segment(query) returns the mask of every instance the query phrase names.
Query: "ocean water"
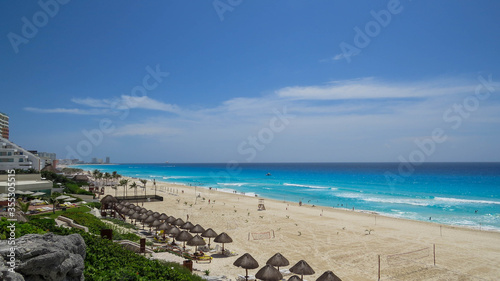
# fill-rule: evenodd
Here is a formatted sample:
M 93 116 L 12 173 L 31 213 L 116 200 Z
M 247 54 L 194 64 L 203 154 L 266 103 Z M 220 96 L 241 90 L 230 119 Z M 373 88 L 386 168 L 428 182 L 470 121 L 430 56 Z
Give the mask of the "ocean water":
M 305 204 L 328 207 L 352 209 L 374 212 L 384 215 L 428 222 L 431 217 L 431 222 L 500 231 L 500 163 L 425 163 L 416 167 L 404 165 L 400 163 L 289 163 L 235 164 L 166 164 L 82 165 L 77 167 L 89 170 L 98 169 L 105 173 L 115 171 L 123 175 L 153 180 L 215 188 L 220 191 L 244 193 L 249 196 L 256 196 L 296 202 L 301 201 Z

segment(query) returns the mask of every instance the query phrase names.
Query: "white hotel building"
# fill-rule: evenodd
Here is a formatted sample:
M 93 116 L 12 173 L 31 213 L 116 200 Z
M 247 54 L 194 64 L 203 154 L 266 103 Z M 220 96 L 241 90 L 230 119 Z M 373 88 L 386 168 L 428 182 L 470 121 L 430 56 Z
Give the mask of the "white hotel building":
M 40 158 L 8 140 L 0 137 L 0 170 L 19 169 L 29 169 L 31 168 L 39 171 L 44 167 L 44 162 L 40 160 Z
M 21 169 L 27 170 L 31 168 L 40 171 L 46 162 L 40 160 L 40 158 L 8 140 L 4 138 L 0 138 L 0 170 Z M 25 191 L 41 191 L 47 194 L 51 194 L 52 182 L 41 178 L 40 172 L 33 174 L 15 174 L 16 190 Z M 0 193 L 8 193 L 8 174 L 0 174 Z

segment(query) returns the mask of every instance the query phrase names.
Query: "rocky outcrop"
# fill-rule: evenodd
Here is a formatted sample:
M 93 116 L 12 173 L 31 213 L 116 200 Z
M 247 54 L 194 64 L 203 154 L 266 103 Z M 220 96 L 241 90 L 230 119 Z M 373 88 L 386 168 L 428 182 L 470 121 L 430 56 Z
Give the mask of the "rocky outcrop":
M 80 235 L 76 234 L 65 236 L 60 236 L 49 233 L 44 235 L 33 234 L 29 234 L 15 240 L 15 246 L 14 250 L 16 263 L 15 272 L 9 272 L 10 265 L 8 263 L 13 255 L 12 250 L 13 245 L 8 245 L 8 240 L 0 241 L 0 280 L 22 280 L 31 281 L 46 280 L 69 281 L 76 281 L 85 280 L 83 275 L 86 244 Z

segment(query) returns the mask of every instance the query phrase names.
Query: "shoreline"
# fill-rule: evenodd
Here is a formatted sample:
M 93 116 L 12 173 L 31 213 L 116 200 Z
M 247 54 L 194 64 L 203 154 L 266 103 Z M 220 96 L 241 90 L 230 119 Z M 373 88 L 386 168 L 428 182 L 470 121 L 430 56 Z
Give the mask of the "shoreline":
M 405 219 L 413 221 L 426 222 L 439 225 L 455 227 L 460 227 L 470 229 L 476 229 L 482 231 L 500 232 L 500 227 L 494 224 L 488 225 L 488 213 L 482 213 L 477 217 L 473 214 L 463 214 L 463 217 L 459 214 L 450 214 L 451 218 L 446 214 L 434 214 L 432 210 L 413 213 L 413 211 L 408 211 L 404 208 L 394 207 L 396 210 L 390 210 L 383 208 L 380 210 L 365 209 L 352 205 L 348 207 L 347 203 L 341 201 L 335 203 L 342 203 L 347 204 L 344 206 L 338 205 L 317 201 L 318 198 L 302 198 L 304 205 L 315 205 L 320 208 L 326 208 L 351 210 L 353 206 L 356 212 L 377 214 L 378 215 L 392 218 Z M 263 194 L 256 194 L 256 191 L 249 190 L 246 194 L 234 189 L 232 186 L 219 186 L 218 191 L 227 193 L 231 193 L 235 192 L 245 194 L 252 198 L 254 194 L 259 196 L 260 198 L 271 199 L 278 201 L 284 200 L 290 203 L 297 203 L 298 198 L 294 198 L 293 193 L 290 197 L 286 195 L 267 194 L 265 191 Z M 175 181 L 175 179 L 167 179 L 161 176 L 145 176 L 140 179 L 146 179 L 151 182 L 154 179 L 160 182 L 182 186 L 193 186 L 197 183 L 186 183 Z M 196 186 L 199 188 L 210 188 L 207 186 Z M 432 220 L 427 220 L 427 218 L 432 218 Z M 310 202 L 306 199 L 312 199 Z M 282 199 L 286 197 L 290 199 Z
M 446 225 L 432 222 L 393 217 L 371 211 L 319 206 L 304 203 L 301 207 L 297 202 L 245 195 L 241 193 L 219 190 L 179 183 L 173 183 L 155 178 L 156 184 L 156 194 L 162 196 L 164 201 L 138 203 L 149 209 L 187 220 L 204 227 L 214 229 L 217 233 L 226 232 L 233 238 L 233 242 L 225 246 L 239 255 L 225 258 L 216 257 L 211 264 L 194 264 L 194 268 L 201 276 L 205 270 L 210 270 L 212 276 L 226 276 L 231 279 L 244 274 L 244 270 L 231 264 L 244 253 L 249 253 L 258 261 L 261 269 L 267 259 L 279 251 L 290 261 L 290 265 L 282 268 L 289 268 L 302 259 L 307 261 L 316 272 L 313 276 L 304 276 L 308 280 L 314 280 L 327 270 L 331 270 L 343 280 L 373 280 L 377 278 L 377 256 L 381 257 L 381 269 L 382 279 L 413 280 L 441 280 L 452 277 L 453 280 L 493 280 L 500 275 L 500 268 L 495 265 L 500 264 L 500 232 L 492 230 L 482 230 L 461 226 Z M 415 257 L 415 261 L 392 265 L 388 260 L 405 253 L 416 252 L 423 251 L 427 253 L 421 257 Z M 155 253 L 152 258 L 177 261 L 173 255 L 162 253 Z M 105 194 L 123 196 L 123 187 L 118 186 L 116 191 L 110 188 L 105 188 Z M 147 177 L 146 191 L 148 195 L 154 194 L 153 180 Z M 432 246 L 437 248 L 437 264 L 432 266 Z M 256 210 L 260 199 L 264 199 L 265 211 Z M 137 177 L 122 176 L 123 179 L 139 182 Z M 268 235 L 268 239 L 255 239 L 254 234 L 258 237 Z M 144 190 L 139 187 L 136 194 L 144 194 Z M 248 271 L 250 275 L 254 275 L 258 269 Z M 131 194 L 134 190 L 128 189 L 127 193 Z M 212 240 L 211 247 L 216 245 Z
M 411 219 L 402 217 L 392 216 L 389 214 L 370 210 L 358 209 L 343 208 L 320 205 L 316 205 L 308 203 L 302 203 L 302 207 L 306 207 L 341 211 L 349 213 L 356 213 L 384 217 L 392 219 L 409 221 L 410 222 L 417 222 L 437 226 L 460 229 L 487 232 L 500 233 L 500 229 L 490 228 L 481 228 L 470 226 L 447 224 L 437 222 L 421 220 Z M 254 193 L 246 193 L 233 190 L 237 192 L 230 192 L 231 188 L 226 188 L 226 190 L 212 189 L 212 191 L 228 194 L 244 196 L 251 198 L 258 198 L 272 201 L 299 205 L 296 201 L 280 200 L 264 196 Z M 192 188 L 210 190 L 209 188 L 202 186 L 198 186 L 175 182 L 169 182 L 163 179 L 159 180 L 156 180 L 157 184 L 161 183 L 175 186 L 179 188 Z M 139 178 L 128 176 L 123 176 L 123 178 L 128 178 L 132 180 L 139 180 Z M 148 183 L 153 183 L 153 181 L 148 179 Z
M 377 254 L 382 256 L 382 276 L 390 276 L 399 280 L 442 280 L 444 276 L 456 276 L 465 280 L 475 280 L 474 276 L 489 278 L 500 275 L 500 268 L 484 264 L 500 264 L 500 233 L 457 226 L 443 225 L 429 222 L 390 217 L 357 210 L 355 211 L 337 208 L 306 205 L 301 206 L 297 203 L 227 192 L 201 187 L 175 184 L 164 181 L 156 181 L 157 194 L 164 197 L 164 202 L 145 202 L 143 207 L 187 220 L 187 215 L 192 223 L 212 228 L 218 233 L 226 232 L 232 237 L 234 242 L 225 246 L 231 250 L 237 252 L 239 256 L 224 258 L 217 258 L 209 265 L 195 264 L 195 268 L 201 271 L 208 269 L 215 275 L 225 275 L 232 279 L 243 272 L 232 264 L 234 260 L 246 252 L 250 253 L 262 267 L 267 259 L 277 252 L 281 252 L 291 262 L 287 269 L 301 259 L 305 260 L 316 270 L 315 279 L 307 275 L 306 280 L 314 280 L 327 270 L 332 270 L 344 280 L 374 280 L 377 274 L 376 262 Z M 437 245 L 438 272 L 432 268 L 432 253 L 418 260 L 416 264 L 424 263 L 423 269 L 433 276 L 424 278 L 416 273 L 414 264 L 392 267 L 387 262 L 389 256 L 422 249 L 432 252 L 432 245 Z M 261 240 L 252 240 L 253 234 L 268 233 L 273 238 Z M 264 199 L 266 211 L 256 211 L 260 199 Z M 147 194 L 154 194 L 153 182 L 148 179 Z M 106 193 L 114 196 L 115 191 L 107 188 Z M 153 256 L 164 259 L 170 257 L 164 254 Z M 256 274 L 257 269 L 248 273 Z M 118 196 L 122 189 L 118 187 Z M 138 180 L 132 177 L 123 177 Z

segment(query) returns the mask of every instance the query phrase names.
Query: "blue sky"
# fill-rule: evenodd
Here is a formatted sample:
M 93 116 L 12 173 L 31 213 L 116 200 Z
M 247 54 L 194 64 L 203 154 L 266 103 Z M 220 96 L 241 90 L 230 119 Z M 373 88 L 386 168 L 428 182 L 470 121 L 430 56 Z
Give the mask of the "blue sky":
M 0 6 L 0 66 L 2 98 L 0 110 L 10 116 L 11 140 L 26 148 L 57 153 L 58 158 L 76 157 L 86 160 L 110 156 L 113 162 L 303 162 L 409 161 L 415 163 L 427 161 L 500 161 L 498 145 L 500 116 L 500 39 L 499 1 L 256 1 L 242 0 L 188 1 L 42 1 L 1 1 Z

